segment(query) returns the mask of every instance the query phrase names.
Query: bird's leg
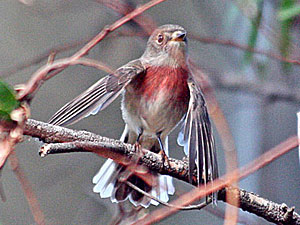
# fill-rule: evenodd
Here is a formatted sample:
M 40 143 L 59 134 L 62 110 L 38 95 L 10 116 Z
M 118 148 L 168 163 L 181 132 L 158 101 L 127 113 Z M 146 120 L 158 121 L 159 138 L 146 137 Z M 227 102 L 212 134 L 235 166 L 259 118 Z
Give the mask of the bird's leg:
M 141 127 L 138 131 L 138 133 L 136 141 L 134 145 L 135 150 L 137 153 L 137 157 L 135 157 L 130 160 L 130 164 L 126 166 L 129 168 L 129 169 L 124 172 L 122 176 L 123 177 L 118 179 L 123 182 L 127 180 L 132 174 L 133 172 L 131 171 L 139 171 L 138 164 L 139 161 L 142 156 L 141 146 L 139 142 L 141 137 L 143 133 L 143 129 Z
M 141 137 L 143 133 L 143 129 L 141 127 L 138 132 L 138 136 L 137 137 L 135 145 L 134 143 L 135 149 L 139 155 L 141 152 L 141 146 L 139 142 Z
M 155 135 L 157 135 L 157 138 L 161 149 L 159 153 L 161 156 L 162 154 L 162 159 L 164 165 L 166 161 L 167 163 L 167 164 L 170 168 L 170 163 L 168 157 L 165 152 L 164 146 L 161 139 L 161 132 L 159 132 Z
M 135 165 L 136 169 L 136 172 L 139 172 L 144 173 L 145 172 L 145 168 L 143 166 L 139 166 L 138 164 L 139 160 L 143 157 L 144 153 L 143 153 L 141 144 L 140 143 L 140 139 L 143 134 L 143 129 L 141 128 L 140 127 L 136 141 L 135 145 L 134 143 L 136 154 L 137 152 L 137 156 L 134 161 L 132 165 Z M 147 169 L 146 171 L 148 171 Z

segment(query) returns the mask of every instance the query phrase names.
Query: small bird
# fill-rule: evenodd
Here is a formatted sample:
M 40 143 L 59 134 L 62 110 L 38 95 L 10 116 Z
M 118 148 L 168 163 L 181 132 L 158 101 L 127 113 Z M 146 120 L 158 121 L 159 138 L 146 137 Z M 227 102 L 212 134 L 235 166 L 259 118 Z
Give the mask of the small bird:
M 189 177 L 191 183 L 195 168 L 197 171 L 197 180 L 198 184 L 212 181 L 218 177 L 218 170 L 216 154 L 211 126 L 204 98 L 199 86 L 195 81 L 188 64 L 186 31 L 182 26 L 169 24 L 158 27 L 149 38 L 145 51 L 141 57 L 126 64 L 110 74 L 101 79 L 73 100 L 68 103 L 52 116 L 49 123 L 56 125 L 65 125 L 74 123 L 91 114 L 95 114 L 99 111 L 104 109 L 122 93 L 121 107 L 125 128 L 121 138 L 123 142 L 133 144 L 137 143 L 142 147 L 151 151 L 162 154 L 163 158 L 168 162 L 168 135 L 178 124 L 182 124 L 178 137 L 179 145 L 184 146 L 184 150 L 188 157 L 189 167 Z M 127 175 L 126 180 L 163 201 L 168 201 L 170 194 L 174 194 L 174 188 L 171 177 L 151 172 L 153 176 L 153 184 L 146 182 L 140 177 L 126 170 L 126 166 L 117 164 L 109 158 L 92 180 L 96 184 L 93 191 L 99 193 L 102 198 L 110 197 L 113 202 L 121 202 L 129 199 L 134 205 L 147 207 L 151 204 L 158 205 L 156 201 L 152 200 L 126 184 L 123 178 Z M 213 193 L 211 200 L 216 202 L 216 197 Z

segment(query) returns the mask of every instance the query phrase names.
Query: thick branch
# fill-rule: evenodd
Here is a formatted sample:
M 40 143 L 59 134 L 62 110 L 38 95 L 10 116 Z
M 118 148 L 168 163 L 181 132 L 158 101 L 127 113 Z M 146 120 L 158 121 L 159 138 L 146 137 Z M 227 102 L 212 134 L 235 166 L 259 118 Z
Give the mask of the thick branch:
M 68 142 L 72 143 L 64 143 L 61 145 L 65 146 L 64 152 L 84 151 L 89 151 L 94 152 L 101 156 L 108 158 L 109 157 L 119 162 L 137 155 L 134 146 L 120 142 L 120 141 L 107 138 L 85 131 L 77 131 L 70 129 L 64 128 L 33 120 L 28 120 L 25 127 L 24 134 L 30 136 L 39 138 L 47 143 Z M 300 217 L 294 210 L 294 208 L 290 208 L 283 204 L 278 204 L 241 189 L 231 187 L 227 187 L 219 191 L 218 198 L 220 200 L 225 201 L 226 197 L 226 193 L 232 193 L 239 198 L 240 208 L 244 210 L 262 217 L 271 222 L 279 224 L 300 224 Z M 183 161 L 170 158 L 170 168 L 167 164 L 163 165 L 161 158 L 159 155 L 143 149 L 145 155 L 140 160 L 141 164 L 148 167 L 151 170 L 159 172 L 159 173 L 169 175 L 183 181 L 188 182 L 188 165 Z M 51 146 L 53 152 L 58 154 L 57 150 L 61 149 L 57 143 L 49 145 L 46 150 L 51 150 L 48 147 Z M 52 152 L 48 152 L 49 155 Z
M 122 164 L 124 157 L 132 157 L 136 155 L 136 151 L 134 145 L 126 144 L 118 140 L 111 139 L 85 131 L 79 131 L 52 125 L 38 121 L 32 120 L 31 119 L 27 121 L 23 135 L 30 135 L 28 136 L 36 137 L 47 143 L 56 143 L 56 144 L 50 146 L 52 153 L 70 152 L 89 151 L 94 152 L 103 157 L 108 158 L 112 158 Z M 143 150 L 145 154 L 141 159 L 141 163 L 154 171 L 174 177 L 184 181 L 188 182 L 188 174 L 187 163 L 180 160 L 169 158 L 169 160 L 171 167 L 162 164 L 161 156 L 144 149 Z M 63 143 L 63 145 L 57 144 L 63 142 L 71 142 L 69 143 Z M 62 146 L 65 149 L 61 152 Z M 195 183 L 196 185 L 196 178 Z
M 235 197 L 240 199 L 239 203 L 239 207 L 243 210 L 248 212 L 253 213 L 271 222 L 279 224 L 290 224 L 288 225 L 296 224 L 300 224 L 300 216 L 294 211 L 295 207 L 288 207 L 285 203 L 279 204 L 275 203 L 269 200 L 263 198 L 253 193 L 240 189 L 232 187 L 227 187 L 218 192 L 218 199 L 224 201 L 226 200 L 226 192 L 234 193 Z

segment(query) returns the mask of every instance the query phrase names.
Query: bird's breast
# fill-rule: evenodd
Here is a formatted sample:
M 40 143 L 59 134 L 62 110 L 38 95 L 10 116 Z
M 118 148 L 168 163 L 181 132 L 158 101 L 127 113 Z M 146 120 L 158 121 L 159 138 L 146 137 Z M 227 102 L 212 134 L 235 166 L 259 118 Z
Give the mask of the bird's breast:
M 145 73 L 139 75 L 127 86 L 122 103 L 123 118 L 128 125 L 134 129 L 141 128 L 146 132 L 155 134 L 158 132 L 164 132 L 169 133 L 176 125 L 187 111 L 189 99 L 189 91 L 187 83 L 188 73 L 187 69 L 179 68 L 155 67 L 149 67 Z

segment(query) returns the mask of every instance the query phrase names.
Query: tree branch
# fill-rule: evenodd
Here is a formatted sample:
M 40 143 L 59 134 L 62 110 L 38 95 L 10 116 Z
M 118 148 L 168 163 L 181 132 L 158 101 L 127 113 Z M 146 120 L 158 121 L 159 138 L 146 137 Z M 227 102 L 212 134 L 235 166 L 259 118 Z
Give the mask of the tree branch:
M 117 29 L 135 17 L 141 14 L 145 11 L 167 0 L 152 0 L 140 6 L 134 10 L 113 23 L 111 25 L 107 26 L 102 30 L 93 38 L 80 49 L 70 57 L 64 58 L 47 64 L 34 73 L 31 78 L 27 83 L 24 89 L 19 93 L 18 100 L 23 101 L 30 102 L 37 91 L 45 80 L 50 79 L 46 77 L 50 72 L 54 72 L 56 74 L 60 72 L 67 67 L 72 64 L 72 62 L 76 61 L 84 56 L 96 45 L 101 41 L 110 33 Z
M 233 48 L 238 49 L 244 51 L 250 52 L 256 54 L 263 55 L 269 58 L 283 62 L 292 63 L 290 64 L 300 65 L 300 61 L 295 59 L 287 58 L 272 52 L 261 49 L 257 49 L 250 46 L 241 44 L 232 40 L 215 38 L 209 37 L 205 37 L 194 34 L 189 34 L 190 38 L 207 44 L 212 44 Z
M 236 198 L 239 198 L 239 207 L 244 211 L 252 213 L 269 221 L 278 224 L 290 224 L 288 225 L 296 224 L 300 224 L 300 216 L 294 211 L 296 207 L 288 207 L 285 203 L 279 204 L 266 199 L 259 196 L 253 193 L 247 191 L 230 186 L 223 189 L 218 192 L 218 199 L 224 201 L 225 201 L 226 193 L 230 192 L 235 194 Z
M 26 177 L 24 170 L 22 169 L 20 165 L 17 157 L 14 151 L 12 151 L 9 158 L 11 167 L 17 178 L 20 183 L 23 190 L 28 203 L 35 222 L 38 225 L 46 225 L 45 218 L 37 197 L 33 190 L 31 185 L 29 181 Z
M 49 124 L 29 119 L 25 125 L 24 134 L 29 136 L 36 137 L 47 143 L 56 143 L 54 144 L 46 144 L 44 148 L 43 147 L 44 154 L 52 154 L 62 152 L 69 152 L 88 151 L 93 152 L 103 157 L 111 158 L 120 163 L 124 163 L 124 160 L 133 157 L 137 155 L 136 150 L 133 145 L 127 144 L 120 141 L 111 139 L 85 131 L 78 131 Z M 224 185 L 225 187 L 218 192 L 218 200 L 225 201 L 226 197 L 226 193 L 233 193 L 239 200 L 239 207 L 244 210 L 266 219 L 271 222 L 279 224 L 296 224 L 300 225 L 300 216 L 294 210 L 294 208 L 290 208 L 283 204 L 278 204 L 241 189 L 236 188 Z M 147 150 L 143 149 L 145 155 L 140 158 L 140 163 L 145 166 L 154 171 L 171 176 L 183 181 L 188 182 L 188 164 L 183 161 L 171 158 L 170 159 L 170 168 L 167 164 L 163 165 L 161 156 Z M 289 149 L 284 151 L 286 152 L 298 145 L 298 140 L 293 138 L 290 140 Z M 278 157 L 284 153 L 278 151 L 276 155 Z M 193 183 L 196 186 L 196 175 Z M 274 160 L 275 156 L 268 161 Z M 69 143 L 61 143 L 63 142 L 71 142 Z M 262 167 L 257 167 L 256 170 L 260 168 Z M 62 145 L 64 148 L 60 148 Z

